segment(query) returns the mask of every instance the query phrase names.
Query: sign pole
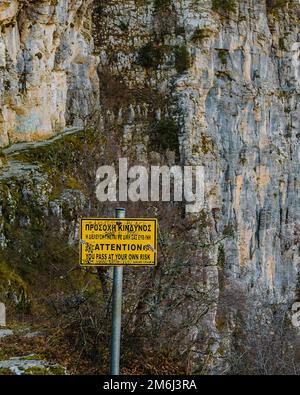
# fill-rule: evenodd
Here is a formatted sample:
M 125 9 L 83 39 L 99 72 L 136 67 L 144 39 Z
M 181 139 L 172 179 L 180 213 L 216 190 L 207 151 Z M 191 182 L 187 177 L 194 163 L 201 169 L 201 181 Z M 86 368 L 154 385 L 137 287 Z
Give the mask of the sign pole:
M 110 370 L 111 375 L 119 375 L 120 365 L 120 353 L 121 331 L 121 324 L 122 302 L 122 290 L 123 270 L 123 266 L 115 266 L 113 272 L 113 285 L 112 308 L 112 326 L 111 349 L 111 357 Z M 115 211 L 116 218 L 125 218 L 125 209 L 121 208 L 117 208 Z
M 108 267 L 113 266 L 112 304 L 111 354 L 110 357 L 110 375 L 120 375 L 120 355 L 121 333 L 122 293 L 123 269 L 124 265 L 137 267 L 152 266 L 157 266 L 157 242 L 158 226 L 157 219 L 153 218 L 126 218 L 126 212 L 124 208 L 117 208 L 115 214 L 115 218 L 80 218 L 80 242 L 79 246 L 80 256 L 80 265 L 83 267 Z

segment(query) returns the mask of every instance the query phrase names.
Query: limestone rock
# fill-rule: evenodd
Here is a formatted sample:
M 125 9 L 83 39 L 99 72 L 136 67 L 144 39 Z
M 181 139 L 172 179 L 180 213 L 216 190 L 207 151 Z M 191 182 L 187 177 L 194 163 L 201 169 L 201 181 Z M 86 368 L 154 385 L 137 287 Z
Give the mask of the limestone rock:
M 4 326 L 5 328 L 6 324 L 6 308 L 4 303 L 0 303 L 0 328 L 2 325 L 2 327 Z
M 6 337 L 13 335 L 14 332 L 12 330 L 8 329 L 0 329 L 0 339 Z
M 60 365 L 56 364 L 52 364 L 48 362 L 38 358 L 34 355 L 27 355 L 29 356 L 18 357 L 14 357 L 7 360 L 0 361 L 0 375 L 4 375 L 8 373 L 18 375 L 67 375 L 67 370 Z
M 93 53 L 93 40 L 87 31 L 90 17 L 90 10 L 91 1 L 61 0 L 54 2 L 50 0 L 38 2 L 32 0 L 27 2 L 14 0 L 1 2 L 0 17 L 0 147 L 16 141 L 27 141 L 47 138 L 58 132 L 63 130 L 66 125 L 82 125 L 84 118 L 98 106 L 97 78 L 96 70 L 97 60 Z

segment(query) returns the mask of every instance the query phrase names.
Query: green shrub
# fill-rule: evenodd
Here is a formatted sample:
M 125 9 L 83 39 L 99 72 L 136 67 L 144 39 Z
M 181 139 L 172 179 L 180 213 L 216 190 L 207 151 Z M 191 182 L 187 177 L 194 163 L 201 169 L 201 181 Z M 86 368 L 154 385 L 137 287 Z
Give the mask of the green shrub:
M 163 59 L 164 52 L 162 47 L 157 46 L 150 42 L 140 48 L 138 55 L 137 63 L 142 66 L 146 68 L 156 68 L 162 63 Z
M 171 118 L 164 118 L 159 121 L 156 125 L 151 136 L 151 142 L 155 149 L 162 150 L 164 151 L 168 149 L 172 151 L 178 152 L 179 148 L 178 138 L 179 130 L 178 124 Z
M 235 12 L 236 8 L 236 1 L 234 0 L 213 0 L 212 5 L 212 10 L 216 12 L 225 12 L 229 13 L 231 12 Z
M 171 6 L 171 0 L 155 0 L 154 3 L 154 7 L 156 11 L 165 9 Z
M 27 284 L 23 280 L 18 273 L 15 272 L 13 268 L 6 263 L 1 260 L 0 263 L 0 299 L 3 301 L 9 302 L 19 309 L 27 312 L 30 307 L 30 301 L 28 293 Z
M 288 0 L 266 0 L 266 10 L 268 15 L 271 15 L 277 19 L 279 18 L 280 12 L 287 4 L 292 3 Z M 281 50 L 284 50 L 282 47 Z
M 186 71 L 190 66 L 191 61 L 190 56 L 190 55 L 186 46 L 184 45 L 180 46 L 177 46 L 175 49 L 175 67 L 178 73 L 182 73 Z
M 229 225 L 225 225 L 223 231 L 223 235 L 227 237 L 234 237 L 234 230 L 232 225 L 228 224 Z
M 198 42 L 202 43 L 203 41 L 211 36 L 212 32 L 210 29 L 206 28 L 197 28 L 194 32 L 192 37 L 192 41 L 194 42 Z
M 176 36 L 185 36 L 185 30 L 184 26 L 176 26 L 175 32 Z
M 218 254 L 217 263 L 219 268 L 224 268 L 226 260 L 225 251 L 224 247 L 221 243 L 218 248 Z
M 226 65 L 227 64 L 227 60 L 228 50 L 224 49 L 220 49 L 218 52 L 218 56 L 220 61 L 222 64 L 222 65 Z
M 269 11 L 273 11 L 279 8 L 285 7 L 289 2 L 289 0 L 267 0 L 266 4 L 267 6 L 267 10 Z
M 278 46 L 279 44 L 279 49 L 283 51 L 286 51 L 287 49 L 285 45 L 285 41 L 284 37 L 280 37 L 279 39 Z

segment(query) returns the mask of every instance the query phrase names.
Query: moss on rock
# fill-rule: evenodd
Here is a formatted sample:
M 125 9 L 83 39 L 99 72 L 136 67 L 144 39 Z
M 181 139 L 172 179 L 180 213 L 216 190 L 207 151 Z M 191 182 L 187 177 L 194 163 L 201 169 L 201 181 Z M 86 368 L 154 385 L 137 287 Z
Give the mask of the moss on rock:
M 231 13 L 236 11 L 236 7 L 237 5 L 235 0 L 213 0 L 212 3 L 212 10 L 216 12 L 222 12 Z
M 27 310 L 30 306 L 30 301 L 27 284 L 24 281 L 17 273 L 4 262 L 0 260 L 0 296 L 2 300 L 6 300 L 11 302 L 19 308 Z

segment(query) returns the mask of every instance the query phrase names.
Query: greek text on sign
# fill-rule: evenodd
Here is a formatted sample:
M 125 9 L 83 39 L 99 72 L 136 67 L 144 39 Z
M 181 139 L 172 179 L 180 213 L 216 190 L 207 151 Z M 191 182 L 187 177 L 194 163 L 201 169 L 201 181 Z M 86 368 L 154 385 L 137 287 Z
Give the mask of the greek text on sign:
M 157 219 L 142 219 L 126 218 L 122 219 L 116 218 L 81 218 L 80 237 L 80 264 L 83 266 L 113 266 L 117 265 L 140 266 L 155 266 L 157 263 Z

